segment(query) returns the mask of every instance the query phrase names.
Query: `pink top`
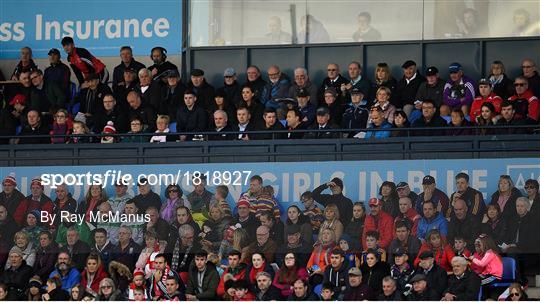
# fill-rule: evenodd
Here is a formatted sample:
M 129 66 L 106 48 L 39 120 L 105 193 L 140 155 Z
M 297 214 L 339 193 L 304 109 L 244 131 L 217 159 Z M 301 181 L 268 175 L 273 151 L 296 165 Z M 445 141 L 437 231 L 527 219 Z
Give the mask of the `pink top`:
M 482 256 L 475 251 L 471 267 L 473 271 L 478 274 L 487 275 L 492 275 L 500 279 L 502 278 L 503 270 L 503 265 L 502 260 L 496 253 L 491 250 L 489 250 Z
M 502 211 L 503 211 L 506 204 L 510 196 L 510 195 L 507 196 L 499 195 L 499 197 L 497 201 L 498 204 L 501 210 Z

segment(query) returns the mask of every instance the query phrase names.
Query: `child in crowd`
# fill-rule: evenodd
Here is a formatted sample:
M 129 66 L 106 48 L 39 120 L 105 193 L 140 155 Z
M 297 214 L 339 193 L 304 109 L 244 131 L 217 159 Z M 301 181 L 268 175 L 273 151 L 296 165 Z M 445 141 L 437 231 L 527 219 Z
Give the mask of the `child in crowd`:
M 215 202 L 219 205 L 223 212 L 225 216 L 227 216 L 232 217 L 232 213 L 231 208 L 227 200 L 226 200 L 229 194 L 229 190 L 227 186 L 223 185 L 220 185 L 216 187 L 216 191 L 214 195 L 214 200 L 210 203 Z
M 350 248 L 351 238 L 348 234 L 343 234 L 340 239 L 339 242 L 339 248 L 343 251 L 345 252 L 345 261 L 349 261 L 349 267 L 359 267 L 360 265 L 360 260 L 356 255 L 355 251 Z
M 332 298 L 334 294 L 334 286 L 330 283 L 325 283 L 322 285 L 321 294 L 321 301 L 335 301 L 337 300 L 333 299 Z
M 116 134 L 116 127 L 115 129 L 114 124 L 112 121 L 108 121 L 106 126 L 104 128 L 102 134 Z M 114 143 L 118 142 L 118 137 L 108 136 L 102 136 L 101 139 L 101 143 Z
M 454 239 L 453 249 L 456 256 L 461 256 L 467 258 L 471 257 L 471 253 L 467 247 L 467 243 L 463 237 L 461 236 L 456 236 Z
M 146 290 L 142 287 L 137 287 L 132 290 L 133 292 L 133 298 L 130 298 L 129 301 L 147 301 L 146 294 Z M 131 292 L 131 289 L 130 290 Z
M 376 231 L 369 231 L 366 235 L 366 246 L 367 248 L 363 251 L 362 251 L 360 259 L 361 260 L 361 264 L 365 263 L 367 255 L 369 250 L 372 249 L 377 251 L 378 257 L 382 262 L 386 262 L 386 258 L 387 258 L 385 250 L 379 246 L 379 233 Z
M 234 294 L 233 301 L 253 301 L 255 298 L 254 294 L 249 291 L 249 284 L 246 280 L 242 279 L 234 282 L 232 288 L 234 288 Z
M 145 301 L 148 297 L 148 293 L 146 289 L 145 282 L 145 274 L 143 270 L 139 268 L 136 268 L 133 275 L 133 280 L 129 286 L 128 295 L 128 299 L 131 301 Z M 142 291 L 142 298 L 140 294 L 136 294 L 137 291 Z M 137 300 L 139 299 L 143 298 L 142 299 L 144 300 Z
M 77 136 L 75 135 L 85 135 L 90 134 L 90 130 L 89 129 L 84 122 L 78 121 L 74 121 L 73 124 L 73 135 L 70 139 L 68 143 L 91 143 L 92 141 L 91 137 L 87 137 Z

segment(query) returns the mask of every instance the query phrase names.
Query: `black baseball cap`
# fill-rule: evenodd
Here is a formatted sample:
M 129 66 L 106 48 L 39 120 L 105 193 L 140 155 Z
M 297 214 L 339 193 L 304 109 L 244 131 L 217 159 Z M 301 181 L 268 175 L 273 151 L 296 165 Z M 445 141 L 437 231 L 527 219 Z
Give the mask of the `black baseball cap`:
M 193 69 L 191 72 L 191 76 L 204 76 L 204 71 L 200 69 Z
M 434 66 L 429 67 L 426 71 L 426 76 L 433 76 L 439 73 L 439 70 Z
M 434 184 L 435 182 L 435 181 L 434 177 L 433 177 L 429 175 L 428 175 L 424 177 L 422 183 L 423 185 L 427 185 Z
M 301 88 L 298 90 L 297 97 L 306 97 L 310 96 L 309 91 L 308 93 L 307 89 Z
M 329 114 L 329 109 L 326 107 L 321 107 L 317 109 L 316 114 L 319 116 L 323 116 L 327 114 Z
M 49 50 L 48 54 L 49 56 L 55 54 L 59 56 L 61 56 L 60 51 L 58 50 L 59 49 L 53 48 Z

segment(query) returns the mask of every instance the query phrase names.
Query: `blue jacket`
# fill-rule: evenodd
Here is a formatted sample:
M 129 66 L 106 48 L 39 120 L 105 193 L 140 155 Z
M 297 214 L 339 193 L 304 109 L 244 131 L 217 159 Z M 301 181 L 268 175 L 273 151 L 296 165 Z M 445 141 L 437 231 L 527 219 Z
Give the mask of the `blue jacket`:
M 386 138 L 390 137 L 391 133 L 391 131 L 368 131 L 365 136 L 366 140 L 368 138 L 377 138 L 375 139 L 382 138 Z M 388 129 L 393 127 L 392 126 L 388 121 L 384 121 L 383 123 L 380 127 L 376 127 L 373 123 L 370 124 L 368 128 Z
M 268 108 L 272 108 L 276 109 L 281 107 L 281 104 L 274 100 L 280 98 L 285 98 L 289 97 L 290 80 L 286 74 L 282 73 L 280 79 L 275 84 L 269 81 L 264 87 L 262 93 L 261 102 Z
M 418 238 L 424 238 L 424 240 L 426 235 L 430 230 L 434 229 L 438 229 L 443 236 L 447 236 L 448 231 L 447 230 L 447 221 L 439 212 L 439 214 L 430 221 L 429 221 L 424 217 L 422 217 L 418 224 L 417 235 Z
M 62 285 L 62 289 L 68 291 L 66 292 L 70 292 L 72 287 L 80 283 L 81 279 L 81 275 L 80 274 L 76 268 L 72 268 L 66 276 L 62 276 L 58 270 L 59 269 L 54 269 L 49 276 L 50 279 L 58 274 L 61 278 Z

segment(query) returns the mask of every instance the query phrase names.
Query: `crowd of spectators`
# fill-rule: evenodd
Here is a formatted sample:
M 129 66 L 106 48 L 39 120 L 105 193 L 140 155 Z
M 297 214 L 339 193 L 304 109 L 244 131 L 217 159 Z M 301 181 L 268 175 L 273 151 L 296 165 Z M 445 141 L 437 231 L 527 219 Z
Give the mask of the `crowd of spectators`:
M 485 78 L 473 79 L 466 75 L 458 62 L 448 65 L 449 79 L 440 79 L 438 67 L 429 66 L 423 76 L 413 60 L 403 62 L 403 75 L 392 75 L 388 63 L 377 63 L 373 78 L 369 79 L 359 62 L 350 62 L 344 75 L 337 64 L 332 63 L 327 65 L 327 77 L 320 83 L 311 83 L 307 70 L 301 67 L 294 69 L 294 79 L 290 79 L 277 65 L 266 69 L 267 82 L 258 66 L 249 66 L 246 71 L 247 79 L 241 84 L 235 70 L 228 67 L 223 74 L 223 86 L 216 89 L 206 81 L 204 70 L 191 69 L 189 79 L 182 80 L 177 66 L 167 60 L 166 50 L 161 47 L 152 48 L 151 55 L 154 64 L 147 67 L 135 60 L 129 45 L 120 49 L 121 63 L 114 67 L 111 80 L 107 66 L 85 49 L 76 46 L 72 38 L 66 36 L 61 42 L 71 69 L 61 61 L 60 51 L 54 48 L 49 51 L 50 65 L 43 71 L 33 62 L 31 48 L 21 48 L 21 59 L 10 78 L 19 83 L 6 86 L 5 103 L 0 115 L 0 135 L 17 136 L 16 140 L 2 139 L 0 143 L 67 143 L 168 142 L 196 140 L 240 140 L 353 137 L 360 138 L 382 138 L 394 136 L 457 135 L 476 135 L 530 133 L 540 120 L 540 80 L 534 60 L 525 59 L 522 63 L 523 74 L 514 79 L 507 78 L 504 63 L 495 60 Z M 71 71 L 76 76 L 79 85 L 70 82 Z M 187 133 L 179 135 L 168 135 L 168 133 Z M 103 134 L 96 138 L 90 134 Z M 268 131 L 260 134 L 252 131 Z
M 18 189 L 16 176 L 4 177 L 0 199 L 0 300 L 127 300 L 134 301 L 157 300 L 343 300 L 347 301 L 372 300 L 476 300 L 480 298 L 496 298 L 500 293 L 492 285 L 503 278 L 503 256 L 516 259 L 518 276 L 505 295 L 512 300 L 523 298 L 528 275 L 538 272 L 540 245 L 535 235 L 540 219 L 539 181 L 530 179 L 525 182 L 524 192 L 517 189 L 508 175 L 500 176 L 497 190 L 484 201 L 483 194 L 471 187 L 468 174 L 460 173 L 455 176 L 456 191 L 449 196 L 437 188 L 435 177 L 424 176 L 420 195 L 412 191 L 407 183 L 386 181 L 380 187 L 379 194 L 366 201 L 353 202 L 343 194 L 343 179 L 335 178 L 301 195 L 301 203 L 292 203 L 285 209 L 275 195 L 271 186 L 264 186 L 262 178 L 257 175 L 250 178 L 249 189 L 232 202 L 227 186 L 219 186 L 211 193 L 203 183 L 194 186 L 194 192 L 185 192 L 177 185 L 168 185 L 162 198 L 143 178 L 138 184 L 138 195 L 130 196 L 125 185 L 117 184 L 112 197 L 100 186 L 92 185 L 82 200 L 74 200 L 67 185 L 58 185 L 54 200 L 46 195 L 40 178 L 33 179 L 30 186 L 31 194 L 25 197 Z M 116 213 L 129 218 L 120 220 L 95 219 Z

